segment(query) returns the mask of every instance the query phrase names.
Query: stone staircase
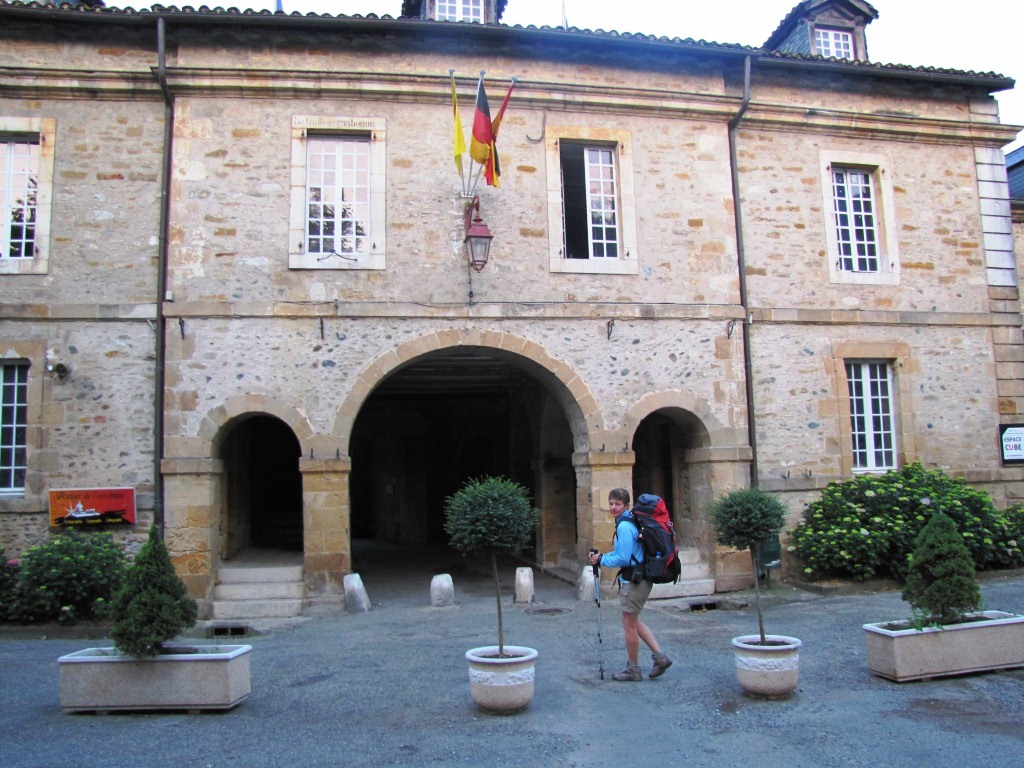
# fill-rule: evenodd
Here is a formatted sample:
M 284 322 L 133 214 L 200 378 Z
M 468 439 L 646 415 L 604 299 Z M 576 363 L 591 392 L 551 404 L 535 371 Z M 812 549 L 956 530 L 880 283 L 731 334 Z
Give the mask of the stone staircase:
M 224 563 L 218 568 L 218 582 L 215 587 L 212 605 L 213 621 L 234 621 L 270 618 L 291 618 L 301 616 L 304 590 L 302 564 L 274 565 L 270 564 Z
M 663 599 L 712 595 L 715 591 L 715 582 L 712 576 L 707 562 L 703 560 L 701 550 L 697 548 L 680 548 L 679 553 L 681 564 L 680 580 L 673 584 L 655 584 L 652 590 L 651 599 Z

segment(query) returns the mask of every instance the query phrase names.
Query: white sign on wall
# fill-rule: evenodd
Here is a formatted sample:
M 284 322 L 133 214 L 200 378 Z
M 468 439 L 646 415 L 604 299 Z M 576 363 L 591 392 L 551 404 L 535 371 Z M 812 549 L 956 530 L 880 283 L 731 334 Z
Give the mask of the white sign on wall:
M 1024 424 L 1009 424 L 1000 426 L 1000 436 L 1002 464 L 1024 464 Z

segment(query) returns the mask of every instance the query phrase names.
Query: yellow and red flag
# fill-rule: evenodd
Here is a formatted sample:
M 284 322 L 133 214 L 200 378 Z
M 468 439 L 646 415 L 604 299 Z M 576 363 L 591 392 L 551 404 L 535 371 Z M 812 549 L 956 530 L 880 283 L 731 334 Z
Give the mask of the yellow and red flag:
M 453 146 L 454 158 L 456 166 L 461 178 L 464 178 L 463 165 L 463 156 L 466 150 L 463 128 L 459 112 L 454 74 L 454 70 L 450 70 L 454 124 L 454 137 Z
M 496 187 L 500 187 L 500 166 L 496 143 L 502 120 L 510 98 L 511 94 L 516 82 L 515 78 L 513 78 L 497 115 L 491 123 L 491 161 L 485 169 L 485 174 L 488 184 Z M 486 175 L 489 170 L 491 175 Z

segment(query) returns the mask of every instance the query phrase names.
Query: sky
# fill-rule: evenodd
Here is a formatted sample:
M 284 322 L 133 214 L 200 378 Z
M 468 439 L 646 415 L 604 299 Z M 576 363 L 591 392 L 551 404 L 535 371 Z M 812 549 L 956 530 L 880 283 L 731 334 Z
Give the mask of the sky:
M 866 28 L 868 52 L 872 62 L 926 66 L 978 72 L 994 72 L 1016 79 L 1018 88 L 997 95 L 1002 122 L 1024 126 L 1024 0 L 869 0 L 880 16 Z M 570 26 L 760 46 L 795 5 L 797 0 L 733 0 L 729 2 L 698 0 L 564 0 L 565 14 Z M 402 0 L 281 0 L 285 12 L 400 16 Z M 563 4 L 558 0 L 509 0 L 501 22 L 512 25 L 561 26 Z M 203 5 L 274 10 L 277 0 L 164 0 L 164 5 Z M 150 5 L 108 0 L 108 5 L 142 8 Z M 1024 146 L 1024 129 L 1007 149 Z

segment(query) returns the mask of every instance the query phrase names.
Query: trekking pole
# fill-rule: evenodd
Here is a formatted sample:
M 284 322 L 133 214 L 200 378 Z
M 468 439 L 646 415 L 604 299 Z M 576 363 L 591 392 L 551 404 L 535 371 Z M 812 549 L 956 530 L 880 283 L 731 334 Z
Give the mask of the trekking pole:
M 594 563 L 592 566 L 594 577 L 595 600 L 597 607 L 597 635 L 599 647 L 599 674 L 602 681 L 605 679 L 603 665 L 603 643 L 601 627 L 601 610 L 600 587 L 600 567 L 598 563 Z M 598 549 L 590 549 L 591 553 L 598 554 Z

